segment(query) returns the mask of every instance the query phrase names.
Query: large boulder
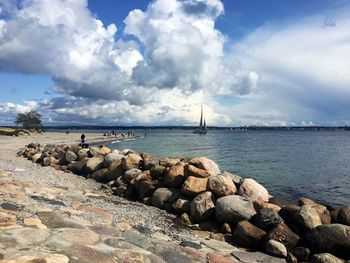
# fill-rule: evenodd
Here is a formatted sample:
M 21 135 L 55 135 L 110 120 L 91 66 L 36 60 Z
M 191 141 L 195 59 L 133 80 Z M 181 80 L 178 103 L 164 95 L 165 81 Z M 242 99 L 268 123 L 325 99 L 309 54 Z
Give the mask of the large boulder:
M 308 247 L 315 253 L 330 253 L 336 255 L 343 256 L 346 258 L 350 258 L 350 226 L 339 224 L 330 224 L 328 225 L 321 225 L 309 231 L 306 235 L 304 241 L 307 247 Z
M 283 222 L 283 220 L 275 210 L 271 208 L 265 208 L 258 210 L 255 219 L 255 225 L 262 229 L 266 231 L 268 231 L 277 225 Z
M 159 164 L 165 167 L 170 167 L 175 165 L 181 161 L 181 159 L 180 158 L 176 158 L 166 157 L 168 158 L 164 158 L 159 160 Z
M 140 166 L 142 159 L 140 155 L 136 153 L 129 153 L 129 154 L 123 157 L 122 160 L 122 165 L 125 170 L 129 170 L 133 168 L 137 168 L 137 170 Z
M 320 217 L 316 210 L 314 209 L 312 205 L 303 205 L 300 210 L 296 216 L 296 220 L 298 221 L 300 225 L 303 229 L 308 230 L 312 229 L 322 224 Z
M 260 200 L 261 201 L 268 202 L 269 198 L 269 195 L 267 190 L 260 184 L 253 179 L 249 178 L 248 179 L 244 179 L 238 191 L 238 195 L 245 197 L 253 202 L 256 201 Z
M 310 251 L 308 248 L 304 247 L 296 247 L 290 252 L 294 255 L 298 261 L 299 262 L 307 262 L 309 261 Z
M 233 182 L 236 186 L 239 186 L 242 180 L 241 176 L 239 176 L 235 174 L 225 171 L 222 174 L 226 176 L 229 176 Z
M 208 178 L 199 178 L 191 176 L 187 178 L 183 184 L 180 192 L 186 195 L 193 196 L 199 195 L 198 194 L 206 191 L 207 190 L 207 186 Z
M 42 160 L 42 154 L 40 153 L 38 153 L 31 156 L 31 158 L 32 162 L 36 163 L 40 163 Z
M 236 191 L 237 190 L 235 185 L 229 176 L 221 175 L 217 175 L 215 176 L 211 176 L 208 178 L 208 182 L 207 189 L 215 194 L 216 197 L 220 197 L 224 196 L 233 195 Z
M 180 193 L 178 189 L 172 188 L 159 188 L 153 192 L 152 197 L 152 205 L 157 207 L 159 208 L 163 208 L 165 203 L 173 203 L 177 200 L 180 195 Z
M 89 152 L 89 156 L 94 157 L 104 158 L 105 154 L 102 148 L 93 146 L 92 145 L 89 149 L 88 154 Z
M 186 165 L 185 169 L 185 173 L 186 177 L 191 176 L 202 178 L 205 178 L 210 176 L 210 175 L 206 170 L 202 169 L 200 169 L 192 165 Z
M 216 203 L 216 208 L 215 208 L 217 220 L 222 222 L 237 223 L 244 220 L 248 220 L 256 214 L 254 207 L 251 201 L 244 197 L 239 196 L 235 195 L 230 195 L 232 196 L 227 196 L 219 198 Z
M 334 255 L 327 253 L 320 253 L 322 254 L 317 254 L 313 255 L 311 259 L 311 263 L 344 263 L 344 260 L 343 260 L 339 258 L 334 256 Z
M 71 145 L 68 150 L 74 152 L 77 156 L 78 152 L 83 148 L 81 146 L 77 145 Z
M 42 162 L 42 166 L 48 166 L 57 165 L 59 161 L 55 158 L 51 156 L 47 157 L 45 157 Z
M 120 154 L 118 150 L 114 150 L 114 151 L 108 154 L 104 157 L 104 159 L 103 163 L 104 167 L 108 168 L 109 166 L 113 161 L 120 160 L 125 156 L 121 154 Z
M 189 164 L 194 166 L 200 169 L 206 170 L 209 174 L 211 176 L 220 174 L 220 171 L 218 165 L 213 161 L 205 157 L 197 157 L 199 158 L 194 158 L 190 160 Z
M 120 160 L 114 160 L 108 167 L 108 173 L 109 171 L 108 180 L 110 181 L 115 180 L 120 177 L 124 174 L 124 170 L 123 168 Z
M 301 208 L 301 207 L 294 205 L 287 205 L 283 207 L 280 209 L 279 214 L 284 221 L 292 230 L 293 231 L 298 234 L 302 233 L 303 230 L 301 229 L 297 220 L 296 219 L 297 214 L 298 214 Z
M 65 156 L 64 157 L 66 162 L 69 163 L 73 161 L 77 160 L 78 157 L 77 156 L 73 151 L 69 151 L 69 149 L 65 154 Z
M 212 193 L 208 191 L 201 194 L 200 194 L 193 199 L 190 205 L 190 214 L 195 221 L 198 222 L 203 222 L 207 220 L 208 220 L 215 210 L 215 201 Z
M 79 151 L 77 154 L 78 160 L 79 161 L 89 157 L 89 149 L 85 148 L 80 150 Z
M 190 207 L 191 201 L 190 197 L 184 196 L 180 196 L 179 199 L 178 199 L 174 202 L 173 207 L 176 212 L 181 215 L 181 214 L 186 213 L 190 213 Z
M 265 208 L 269 208 L 274 210 L 278 213 L 280 212 L 281 208 L 280 206 L 270 203 L 268 203 L 261 201 L 254 201 L 253 203 L 256 210 L 257 211 L 258 211 Z
M 284 244 L 288 251 L 294 248 L 297 244 L 300 238 L 300 237 L 291 230 L 286 224 L 282 223 L 273 228 L 269 231 L 266 237 L 267 240 L 271 239 L 275 240 Z
M 175 165 L 170 167 L 170 168 L 166 174 L 164 181 L 167 186 L 172 187 L 180 188 L 185 179 L 184 172 L 184 165 L 181 163 L 179 163 Z
M 340 209 L 337 214 L 337 223 L 343 224 L 349 226 L 350 226 L 350 206 L 348 206 Z
M 82 159 L 84 160 L 69 163 L 68 165 L 68 169 L 74 173 L 80 175 L 85 173 L 85 168 L 88 161 L 87 159 Z
M 158 165 L 158 164 L 156 165 L 152 168 L 150 169 L 150 173 L 152 177 L 152 178 L 157 179 L 158 179 L 164 176 L 166 171 L 167 171 L 166 167 L 162 165 Z
M 103 168 L 103 159 L 102 159 L 98 157 L 93 157 L 89 159 L 86 164 L 86 169 L 87 173 L 91 174 L 95 172 L 95 171 L 100 169 Z
M 131 183 L 129 182 L 138 176 L 138 175 L 142 173 L 142 171 L 136 168 L 134 168 L 127 170 L 124 174 L 124 178 L 127 183 Z
M 260 244 L 266 233 L 265 231 L 255 226 L 248 221 L 240 221 L 236 226 L 233 233 L 233 239 L 237 245 L 248 248 L 257 248 Z
M 154 192 L 155 188 L 155 186 L 153 182 L 152 183 L 152 178 L 149 171 L 145 171 L 141 173 L 133 179 L 132 179 L 131 183 L 135 185 L 140 201 L 141 200 L 145 197 L 149 196 Z
M 97 181 L 97 182 L 106 183 L 110 180 L 108 180 L 109 171 L 108 173 L 108 168 L 104 168 L 99 170 L 98 170 L 94 172 L 91 176 L 91 178 Z
M 287 256 L 287 251 L 286 247 L 282 243 L 272 239 L 270 239 L 266 244 L 265 249 L 267 253 L 273 256 L 284 258 L 288 257 Z

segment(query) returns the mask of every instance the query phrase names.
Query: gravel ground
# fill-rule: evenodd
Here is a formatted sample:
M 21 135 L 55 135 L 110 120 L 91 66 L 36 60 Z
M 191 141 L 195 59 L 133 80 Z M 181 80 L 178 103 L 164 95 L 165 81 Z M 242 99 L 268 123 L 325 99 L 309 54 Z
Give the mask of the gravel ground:
M 1 177 L 5 180 L 13 180 L 29 182 L 41 187 L 52 187 L 70 189 L 74 192 L 91 192 L 105 197 L 103 198 L 89 198 L 85 201 L 94 205 L 94 206 L 111 211 L 115 223 L 126 221 L 138 227 L 145 236 L 152 237 L 152 233 L 161 232 L 175 241 L 179 241 L 188 238 L 190 234 L 189 230 L 182 228 L 177 228 L 173 223 L 175 216 L 171 215 L 160 209 L 142 204 L 138 202 L 133 202 L 117 196 L 108 195 L 108 189 L 103 189 L 102 185 L 90 179 L 86 179 L 76 175 L 62 172 L 49 167 L 43 167 L 33 163 L 21 157 L 17 157 L 16 154 L 19 149 L 32 142 L 44 145 L 50 143 L 56 143 L 69 144 L 79 142 L 80 134 L 51 133 L 51 132 L 32 136 L 14 137 L 0 136 L 0 170 L 4 170 L 13 171 L 11 175 L 7 177 Z M 45 205 L 60 214 L 59 205 L 53 205 L 39 199 L 40 200 L 33 200 L 33 204 Z M 87 214 L 81 214 L 82 218 L 92 223 L 97 219 Z M 100 138 L 101 134 L 87 134 L 87 140 Z M 68 196 L 63 202 L 70 201 Z M 62 213 L 63 217 L 67 215 Z

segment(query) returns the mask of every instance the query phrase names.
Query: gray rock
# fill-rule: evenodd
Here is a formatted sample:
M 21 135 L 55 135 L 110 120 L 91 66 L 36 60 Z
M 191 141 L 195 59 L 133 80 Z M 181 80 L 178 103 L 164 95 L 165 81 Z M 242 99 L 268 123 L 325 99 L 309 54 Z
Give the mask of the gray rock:
M 90 160 L 89 158 L 86 164 L 86 169 L 87 173 L 91 174 L 95 172 L 95 171 L 100 169 L 103 168 L 103 160 L 101 158 L 97 157 L 92 157 Z
M 124 175 L 124 178 L 127 183 L 130 183 L 131 180 L 135 178 L 140 174 L 142 173 L 142 171 L 136 168 L 132 168 L 132 169 L 127 170 Z
M 187 240 L 183 241 L 180 244 L 180 246 L 185 247 L 190 247 L 196 249 L 201 249 L 202 246 L 199 244 L 195 242 L 191 241 L 185 241 Z
M 275 240 L 271 239 L 266 243 L 266 244 L 265 248 L 267 253 L 273 256 L 284 258 L 288 257 L 287 256 L 287 250 L 285 246 L 281 243 Z
M 97 181 L 97 182 L 106 183 L 108 182 L 108 179 L 109 173 L 107 168 L 103 168 L 103 169 L 98 170 L 94 172 L 91 176 L 91 178 Z
M 342 263 L 345 261 L 336 257 L 331 254 L 327 253 L 322 253 L 320 254 L 314 254 L 311 259 L 311 263 Z
M 237 190 L 235 185 L 229 176 L 225 175 L 218 175 L 214 176 L 210 176 L 208 179 L 208 183 L 207 186 L 208 190 L 213 192 L 214 193 L 216 197 L 220 197 L 224 196 L 233 195 Z
M 190 164 L 200 169 L 206 170 L 209 174 L 211 176 L 220 174 L 220 170 L 217 164 L 213 161 L 207 158 L 203 157 L 197 157 L 199 158 L 194 158 L 190 160 Z
M 322 223 L 318 213 L 317 212 L 313 207 L 312 205 L 303 205 L 300 210 L 298 214 L 296 214 L 296 219 L 301 226 L 303 228 L 307 230 L 313 229 L 314 228 L 320 225 L 322 225 Z
M 236 186 L 239 186 L 242 180 L 242 177 L 235 174 L 230 173 L 226 171 L 225 172 L 224 170 L 223 175 L 229 176 L 233 182 Z
M 68 164 L 68 169 L 74 173 L 77 174 L 84 174 L 85 170 L 85 166 L 86 166 L 88 160 L 86 159 L 83 160 L 75 162 L 72 162 Z
M 104 167 L 108 168 L 109 166 L 113 161 L 120 160 L 125 156 L 121 154 L 120 154 L 118 150 L 114 150 L 114 151 L 108 154 L 104 157 L 104 159 L 103 163 Z
M 280 242 L 285 245 L 288 250 L 290 250 L 294 248 L 297 244 L 300 238 L 300 237 L 291 230 L 286 224 L 282 223 L 281 223 L 269 231 L 266 237 L 267 240 L 272 239 L 273 239 Z
M 166 167 L 162 165 L 158 165 L 158 164 L 154 166 L 150 171 L 150 173 L 152 177 L 153 178 L 157 179 L 164 176 L 166 171 Z
M 265 237 L 266 233 L 265 231 L 255 226 L 248 221 L 242 221 L 238 223 L 234 229 L 233 236 L 233 240 L 240 246 L 248 248 L 255 248 L 259 246 L 263 238 Z
M 190 205 L 190 214 L 195 221 L 198 222 L 202 222 L 208 220 L 215 210 L 215 206 L 214 202 L 215 202 L 213 195 L 211 192 L 207 191 L 199 195 L 193 199 Z
M 174 210 L 179 214 L 188 213 L 190 213 L 190 209 L 191 199 L 188 197 L 184 196 L 180 196 L 179 199 L 176 200 L 173 205 Z
M 175 251 L 162 251 L 160 255 L 161 255 L 164 260 L 169 263 L 180 263 L 178 262 L 185 263 L 190 263 L 192 262 L 190 258 Z
M 261 201 L 268 202 L 269 198 L 269 195 L 267 190 L 260 184 L 253 179 L 249 178 L 248 179 L 244 179 L 238 191 L 238 195 L 245 197 L 253 202 L 254 201 Z
M 179 190 L 174 188 L 159 188 L 153 193 L 152 198 L 152 204 L 157 207 L 162 208 L 163 208 L 165 203 L 171 203 L 175 202 L 175 200 L 179 198 L 180 194 Z
M 215 211 L 217 220 L 222 222 L 237 223 L 244 220 L 248 220 L 256 214 L 253 204 L 251 201 L 244 197 L 235 195 L 230 195 L 232 196 L 227 196 L 219 198 L 216 203 Z
M 265 254 L 261 252 L 247 252 L 239 251 L 236 251 L 232 252 L 232 255 L 239 260 L 240 260 L 241 263 L 286 263 L 286 260 L 281 258 L 275 257 Z
M 321 225 L 316 227 L 306 234 L 304 241 L 307 247 L 311 249 L 313 252 L 320 253 L 327 252 L 336 255 L 340 255 L 338 256 L 344 255 L 350 258 L 350 226 L 339 224 L 330 224 L 328 225 Z
M 337 214 L 337 223 L 342 224 L 349 226 L 350 226 L 350 206 L 346 206 L 348 207 L 344 207 L 339 210 Z
M 146 239 L 135 233 L 131 231 L 126 231 L 124 234 L 124 239 L 128 242 L 133 244 L 137 246 L 147 250 L 148 249 L 153 246 L 152 245 L 152 244 L 147 241 Z
M 266 231 L 268 231 L 277 225 L 283 222 L 283 220 L 275 210 L 271 208 L 263 208 L 257 212 L 257 214 L 255 218 L 255 224 L 260 228 Z

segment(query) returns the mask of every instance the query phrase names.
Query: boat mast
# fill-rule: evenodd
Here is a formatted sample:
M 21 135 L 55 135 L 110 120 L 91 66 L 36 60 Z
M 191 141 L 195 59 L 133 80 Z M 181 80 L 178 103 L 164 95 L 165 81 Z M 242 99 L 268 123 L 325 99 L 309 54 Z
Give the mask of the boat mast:
M 204 121 L 204 130 L 208 129 L 207 128 L 205 118 Z
M 199 127 L 202 128 L 203 124 L 203 104 L 201 107 L 201 115 Z

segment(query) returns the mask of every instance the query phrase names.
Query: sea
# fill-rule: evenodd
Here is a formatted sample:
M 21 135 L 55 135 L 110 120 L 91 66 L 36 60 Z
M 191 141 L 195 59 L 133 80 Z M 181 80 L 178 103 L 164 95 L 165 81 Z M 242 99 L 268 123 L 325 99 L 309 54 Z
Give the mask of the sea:
M 253 178 L 266 187 L 271 195 L 282 197 L 295 202 L 301 197 L 306 197 L 328 205 L 341 206 L 350 204 L 350 131 L 339 130 L 331 131 L 246 131 L 228 130 L 209 130 L 206 135 L 193 134 L 191 130 L 135 130 L 136 138 L 123 141 L 116 141 L 107 145 L 111 148 L 120 150 L 128 148 L 140 152 L 146 152 L 158 157 L 198 157 L 202 156 L 210 158 L 217 163 L 222 171 L 227 171 L 239 175 L 243 178 Z

